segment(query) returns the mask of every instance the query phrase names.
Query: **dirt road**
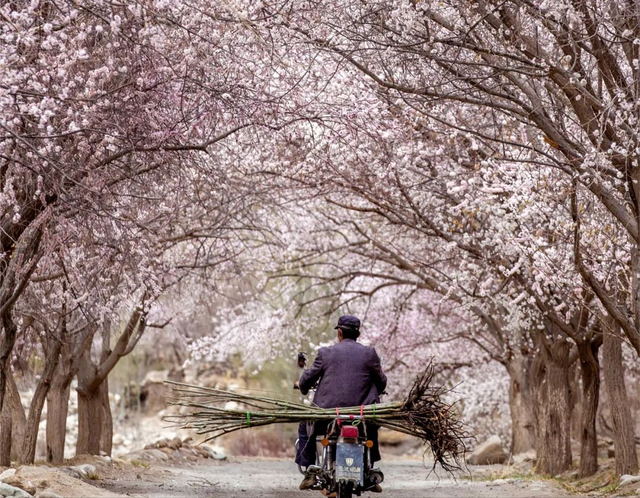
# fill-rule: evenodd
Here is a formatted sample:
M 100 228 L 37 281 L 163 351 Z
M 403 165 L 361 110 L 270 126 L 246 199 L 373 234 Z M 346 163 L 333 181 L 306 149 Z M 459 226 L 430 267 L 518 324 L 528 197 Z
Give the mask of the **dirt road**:
M 155 466 L 130 475 L 116 475 L 105 478 L 97 485 L 112 492 L 137 498 L 228 498 L 232 497 L 253 498 L 310 498 L 321 497 L 319 492 L 302 492 L 297 490 L 301 478 L 292 462 L 280 460 L 253 460 L 218 462 L 209 461 L 186 467 L 165 467 Z M 383 496 L 391 498 L 443 498 L 447 497 L 458 498 L 476 497 L 481 498 L 546 498 L 568 496 L 564 491 L 547 482 L 520 480 L 494 483 L 485 481 L 473 481 L 462 478 L 455 481 L 443 476 L 428 476 L 428 472 L 419 460 L 385 462 L 382 468 L 385 473 L 384 493 L 380 495 L 370 494 L 363 495 L 368 497 Z

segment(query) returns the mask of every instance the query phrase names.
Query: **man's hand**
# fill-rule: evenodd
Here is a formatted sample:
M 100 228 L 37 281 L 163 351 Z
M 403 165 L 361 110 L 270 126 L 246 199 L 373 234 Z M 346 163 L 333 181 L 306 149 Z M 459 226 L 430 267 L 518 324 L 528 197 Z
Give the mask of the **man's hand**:
M 294 384 L 294 390 L 299 390 L 300 388 L 299 383 L 297 380 Z

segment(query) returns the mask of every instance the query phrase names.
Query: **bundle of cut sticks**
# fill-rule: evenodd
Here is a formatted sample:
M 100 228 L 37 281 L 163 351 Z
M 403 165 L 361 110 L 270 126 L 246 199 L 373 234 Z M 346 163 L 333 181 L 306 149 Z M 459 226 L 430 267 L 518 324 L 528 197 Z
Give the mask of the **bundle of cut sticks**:
M 336 408 L 325 409 L 300 403 L 291 402 L 265 397 L 168 381 L 173 387 L 174 396 L 170 404 L 189 408 L 190 412 L 168 416 L 167 419 L 206 437 L 205 442 L 239 430 L 279 423 L 294 423 L 330 420 L 336 417 Z M 439 387 L 432 387 L 433 369 L 430 364 L 422 374 L 417 377 L 406 399 L 402 402 L 343 408 L 338 409 L 341 415 L 363 415 L 366 421 L 382 427 L 417 437 L 430 447 L 434 458 L 434 464 L 440 464 L 444 470 L 449 472 L 460 469 L 460 463 L 464 461 L 465 443 L 469 436 L 454 403 L 448 403 L 443 399 L 449 390 Z

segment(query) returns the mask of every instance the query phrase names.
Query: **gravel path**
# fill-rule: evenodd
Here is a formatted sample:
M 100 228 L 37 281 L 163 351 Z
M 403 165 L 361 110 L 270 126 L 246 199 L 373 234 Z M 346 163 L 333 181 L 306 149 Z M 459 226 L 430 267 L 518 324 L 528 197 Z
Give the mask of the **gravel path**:
M 140 469 L 139 473 L 110 476 L 95 484 L 112 492 L 137 498 L 227 498 L 231 497 L 254 498 L 313 498 L 322 496 L 318 491 L 301 492 L 297 489 L 301 478 L 292 462 L 280 460 L 253 459 L 218 463 L 207 461 L 192 466 L 178 467 L 163 467 L 155 465 L 148 469 Z M 496 483 L 463 479 L 453 480 L 446 477 L 431 476 L 420 461 L 410 460 L 386 461 L 381 468 L 385 474 L 384 493 L 379 495 L 365 493 L 364 497 L 385 496 L 392 498 L 464 498 L 470 497 L 485 498 L 547 498 L 569 496 L 551 483 L 542 481 L 521 481 Z

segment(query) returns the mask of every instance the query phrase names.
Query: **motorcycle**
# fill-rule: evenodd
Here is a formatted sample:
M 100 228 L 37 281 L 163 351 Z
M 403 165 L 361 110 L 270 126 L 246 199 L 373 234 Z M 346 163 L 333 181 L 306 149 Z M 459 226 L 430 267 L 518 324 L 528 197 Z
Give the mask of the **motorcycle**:
M 367 425 L 364 415 L 341 415 L 336 408 L 336 416 L 329 422 L 325 434 L 317 436 L 315 441 L 309 440 L 308 444 L 316 444 L 316 464 L 305 468 L 298 466 L 300 473 L 307 475 L 316 475 L 316 484 L 309 489 L 322 491 L 325 496 L 340 498 L 351 498 L 357 496 L 383 482 L 384 476 L 380 469 L 372 467 L 370 451 L 373 446 L 373 442 L 367 438 Z M 301 369 L 306 367 L 306 355 L 299 353 L 298 358 L 298 365 Z M 300 440 L 296 440 L 296 452 L 299 451 Z

